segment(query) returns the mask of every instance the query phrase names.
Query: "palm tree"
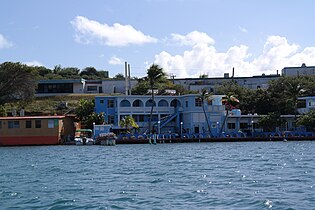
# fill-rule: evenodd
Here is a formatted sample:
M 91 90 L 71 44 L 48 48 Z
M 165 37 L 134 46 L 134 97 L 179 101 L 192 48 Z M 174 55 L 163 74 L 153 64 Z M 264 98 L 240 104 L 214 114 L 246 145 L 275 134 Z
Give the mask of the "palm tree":
M 229 111 L 230 111 L 235 108 L 236 105 L 239 104 L 239 100 L 233 95 L 232 94 L 228 94 L 227 96 L 226 94 L 226 97 L 222 99 L 222 101 L 225 105 L 226 115 L 222 124 L 220 131 L 221 134 L 223 130 L 223 129 L 225 126 L 226 121 L 228 117 Z
M 207 102 L 211 100 L 211 96 L 210 92 L 209 94 L 207 90 L 203 89 L 200 96 L 199 95 L 199 100 L 201 100 L 202 104 L 203 111 L 207 124 L 209 133 L 212 134 L 209 121 L 205 108 L 205 104 L 206 100 Z
M 163 70 L 163 68 L 160 68 L 158 65 L 152 64 L 148 70 L 147 71 L 147 75 L 146 79 L 149 83 L 149 85 L 151 92 L 151 107 L 149 123 L 149 133 L 152 133 L 152 127 L 151 129 L 152 121 L 153 109 L 155 104 L 154 97 L 154 88 L 156 88 L 156 84 L 161 82 L 166 81 L 166 74 Z

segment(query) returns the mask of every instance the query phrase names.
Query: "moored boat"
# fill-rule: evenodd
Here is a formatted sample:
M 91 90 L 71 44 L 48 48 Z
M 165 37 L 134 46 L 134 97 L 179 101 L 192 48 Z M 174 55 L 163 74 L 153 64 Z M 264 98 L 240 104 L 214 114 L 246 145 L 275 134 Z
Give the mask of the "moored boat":
M 92 137 L 92 132 L 94 132 L 90 129 L 80 129 L 75 131 L 76 135 L 75 133 L 75 140 L 74 138 L 76 145 L 94 145 L 94 139 Z

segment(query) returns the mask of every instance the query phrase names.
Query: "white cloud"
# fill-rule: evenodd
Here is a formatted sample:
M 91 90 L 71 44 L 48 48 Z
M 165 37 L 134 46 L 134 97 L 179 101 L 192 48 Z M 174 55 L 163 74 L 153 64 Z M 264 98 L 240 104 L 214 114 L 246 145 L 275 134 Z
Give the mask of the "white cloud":
M 308 47 L 299 51 L 300 47 L 296 44 L 290 44 L 285 37 L 275 36 L 271 36 L 267 38 L 261 54 L 255 58 L 252 58 L 249 52 L 249 47 L 244 45 L 230 47 L 226 52 L 217 52 L 216 48 L 209 44 L 205 44 L 203 41 L 192 46 L 192 48 L 183 52 L 182 54 L 172 55 L 168 52 L 164 51 L 156 55 L 154 63 L 158 64 L 165 69 L 166 72 L 170 74 L 175 74 L 178 78 L 189 77 L 197 77 L 205 73 L 212 77 L 222 77 L 224 72 L 231 73 L 233 67 L 235 67 L 235 76 L 249 76 L 265 74 L 275 74 L 276 70 L 280 70 L 285 67 L 290 66 L 299 66 L 303 63 L 310 65 L 315 65 L 315 47 Z M 250 57 L 252 61 L 248 61 Z
M 152 43 L 157 42 L 157 39 L 152 37 L 148 35 L 143 34 L 141 31 L 137 30 L 130 25 L 122 25 L 118 23 L 114 23 L 113 26 L 110 26 L 104 23 L 104 24 L 98 22 L 93 20 L 89 20 L 88 18 L 81 16 L 77 16 L 71 23 L 75 29 L 76 33 L 75 36 L 75 40 L 79 43 L 88 44 L 96 42 L 102 44 L 110 46 L 127 46 L 131 44 L 139 44 Z
M 45 66 L 43 64 L 38 61 L 34 60 L 35 61 L 24 62 L 22 62 L 28 66 Z
M 192 46 L 196 44 L 214 44 L 214 40 L 209 36 L 205 33 L 196 31 L 193 31 L 185 35 L 175 34 L 176 33 L 171 34 L 173 42 L 178 43 L 181 45 L 185 45 Z
M 13 44 L 6 39 L 1 33 L 0 35 L 0 49 L 7 48 L 9 48 L 13 46 Z
M 115 56 L 112 56 L 108 62 L 109 64 L 114 65 L 120 65 L 124 63 L 122 58 L 119 58 Z

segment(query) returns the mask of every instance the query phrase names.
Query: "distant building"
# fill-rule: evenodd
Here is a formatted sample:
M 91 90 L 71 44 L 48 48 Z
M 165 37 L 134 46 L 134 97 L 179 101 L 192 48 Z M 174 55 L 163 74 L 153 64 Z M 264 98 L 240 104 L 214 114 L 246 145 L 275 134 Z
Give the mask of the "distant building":
M 37 85 L 36 92 L 36 96 L 47 96 L 66 94 L 75 94 L 90 93 L 119 94 L 124 94 L 126 90 L 126 84 L 125 80 L 115 80 L 111 79 L 105 80 L 96 80 L 74 79 L 69 79 L 67 80 L 40 80 Z M 128 83 L 130 92 L 133 87 L 137 84 L 137 80 L 129 80 Z
M 315 110 L 315 96 L 311 96 L 307 97 L 302 97 L 298 98 L 298 107 L 297 111 L 301 114 L 306 114 L 312 110 Z
M 173 83 L 176 84 L 181 85 L 187 89 L 191 91 L 199 91 L 199 93 L 202 89 L 206 89 L 210 92 L 215 92 L 215 91 L 218 86 L 224 84 L 222 83 L 233 81 L 240 86 L 245 87 L 251 89 L 268 88 L 269 82 L 272 80 L 278 79 L 281 77 L 278 73 L 273 75 L 265 75 L 249 77 L 229 77 L 229 73 L 224 73 L 224 77 L 212 78 L 190 78 L 176 79 L 172 79 Z
M 84 93 L 86 80 L 82 79 L 74 79 L 72 80 L 42 80 L 38 81 L 38 83 L 36 91 L 37 94 L 45 94 L 52 95 L 50 94 L 78 93 Z
M 282 69 L 282 76 L 304 76 L 315 75 L 315 66 L 306 66 L 304 62 L 301 67 L 286 67 Z

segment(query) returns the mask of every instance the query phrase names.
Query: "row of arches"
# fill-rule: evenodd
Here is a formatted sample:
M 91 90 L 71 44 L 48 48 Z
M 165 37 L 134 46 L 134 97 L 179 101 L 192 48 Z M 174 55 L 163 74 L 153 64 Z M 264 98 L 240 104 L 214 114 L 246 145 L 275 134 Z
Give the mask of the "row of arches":
M 177 99 L 173 99 L 170 103 L 166 100 L 164 99 L 162 99 L 158 101 L 157 106 L 160 107 L 170 107 L 168 106 L 175 107 L 180 107 L 181 105 L 180 101 Z M 145 103 L 142 101 L 138 99 L 136 99 L 136 100 L 132 102 L 132 107 L 151 107 L 152 105 L 152 103 L 154 103 L 153 106 L 156 106 L 156 101 L 154 101 L 151 99 L 147 100 Z M 129 100 L 125 99 L 120 102 L 120 107 L 131 107 L 131 102 Z

